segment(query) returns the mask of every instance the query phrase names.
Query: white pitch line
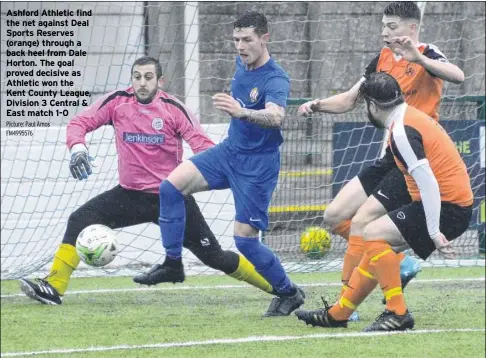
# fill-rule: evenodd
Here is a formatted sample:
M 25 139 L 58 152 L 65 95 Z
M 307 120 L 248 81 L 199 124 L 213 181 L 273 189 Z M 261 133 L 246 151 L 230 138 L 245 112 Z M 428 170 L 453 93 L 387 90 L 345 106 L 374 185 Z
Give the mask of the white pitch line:
M 40 351 L 22 352 L 14 352 L 2 353 L 0 357 L 16 357 L 38 355 L 46 355 L 80 353 L 122 350 L 153 349 L 161 349 L 198 346 L 217 345 L 223 345 L 260 342 L 268 342 L 289 341 L 307 339 L 324 339 L 347 338 L 362 338 L 403 334 L 420 334 L 443 333 L 483 332 L 485 332 L 485 329 L 465 328 L 467 329 L 451 329 L 411 330 L 403 332 L 393 331 L 395 332 L 356 332 L 331 334 L 327 333 L 305 335 L 299 336 L 254 336 L 239 338 L 231 338 L 217 339 L 202 341 L 175 342 L 135 345 L 128 345 L 106 346 L 71 349 L 61 349 Z
M 202 290 L 211 289 L 216 289 L 220 290 L 229 289 L 242 289 L 251 288 L 254 286 L 248 285 L 214 285 L 194 286 L 190 286 L 178 285 L 180 286 L 168 287 L 137 287 L 131 288 L 109 289 L 86 290 L 70 291 L 65 294 L 67 295 L 90 294 L 117 293 L 128 292 L 141 292 L 172 291 Z M 419 280 L 419 279 L 411 281 L 409 285 L 421 284 L 438 283 L 469 282 L 485 282 L 485 276 L 480 278 L 468 278 L 446 279 L 427 279 Z M 343 284 L 335 282 L 322 282 L 320 283 L 315 283 L 299 284 L 300 287 L 339 287 Z M 2 299 L 6 298 L 25 297 L 25 295 L 20 293 L 18 294 L 8 294 L 0 296 Z

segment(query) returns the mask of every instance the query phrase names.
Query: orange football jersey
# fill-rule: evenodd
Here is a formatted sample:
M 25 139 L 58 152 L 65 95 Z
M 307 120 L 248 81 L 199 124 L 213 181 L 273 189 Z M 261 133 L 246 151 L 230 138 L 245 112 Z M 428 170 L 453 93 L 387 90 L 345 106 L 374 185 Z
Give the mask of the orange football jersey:
M 473 195 L 466 166 L 456 148 L 455 144 L 440 124 L 433 120 L 426 114 L 413 107 L 408 105 L 405 111 L 395 117 L 390 127 L 390 133 L 389 144 L 398 168 L 404 173 L 409 193 L 414 201 L 421 200 L 419 189 L 415 181 L 409 172 L 427 161 L 438 183 L 441 197 L 441 201 L 452 203 L 463 207 L 471 205 L 473 201 Z
M 369 74 L 373 72 L 384 72 L 389 74 L 395 78 L 400 86 L 406 102 L 410 105 L 425 113 L 437 121 L 439 120 L 438 111 L 442 94 L 443 80 L 431 74 L 422 66 L 407 61 L 402 58 L 397 59 L 392 51 L 388 47 L 384 47 L 376 58 L 367 67 L 365 74 Z M 447 62 L 447 58 L 434 46 L 420 43 L 418 47 L 419 51 L 427 57 L 440 61 Z

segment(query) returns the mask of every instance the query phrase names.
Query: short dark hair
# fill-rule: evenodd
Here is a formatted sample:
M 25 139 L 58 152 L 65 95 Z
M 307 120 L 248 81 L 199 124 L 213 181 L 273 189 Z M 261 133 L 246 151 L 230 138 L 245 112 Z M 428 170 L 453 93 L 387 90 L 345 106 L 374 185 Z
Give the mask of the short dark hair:
M 264 35 L 264 34 L 268 33 L 268 22 L 266 17 L 261 13 L 253 11 L 247 11 L 240 17 L 234 22 L 234 29 L 239 28 L 254 28 L 256 34 L 260 36 Z
M 133 74 L 133 73 L 135 66 L 141 66 L 149 64 L 153 64 L 155 67 L 156 74 L 156 78 L 158 79 L 163 76 L 162 75 L 162 68 L 159 61 L 152 57 L 146 56 L 136 59 L 132 66 L 131 70 L 131 74 Z
M 364 98 L 368 105 L 371 100 L 382 110 L 394 107 L 404 102 L 404 100 L 401 89 L 395 78 L 388 74 L 383 72 L 376 72 L 365 76 L 365 81 L 360 85 L 358 99 Z
M 388 4 L 384 10 L 384 15 L 389 16 L 397 16 L 401 19 L 407 20 L 412 19 L 417 20 L 420 24 L 421 18 L 421 12 L 419 8 L 415 2 L 409 1 L 399 1 Z

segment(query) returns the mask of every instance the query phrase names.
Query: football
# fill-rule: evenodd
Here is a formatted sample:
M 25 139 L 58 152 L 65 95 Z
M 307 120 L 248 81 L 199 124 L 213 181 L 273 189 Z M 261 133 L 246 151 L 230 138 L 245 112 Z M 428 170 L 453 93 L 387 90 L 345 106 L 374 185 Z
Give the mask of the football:
M 87 227 L 83 230 L 81 232 L 78 236 L 76 244 L 76 250 L 81 260 L 88 265 L 96 267 L 104 266 L 113 261 L 118 252 L 118 245 L 114 231 L 108 227 L 100 224 L 95 224 Z
M 310 258 L 315 259 L 322 258 L 329 250 L 331 246 L 331 236 L 328 231 L 320 227 L 314 226 L 306 229 L 301 236 L 300 243 L 300 248 L 302 252 L 306 254 Z

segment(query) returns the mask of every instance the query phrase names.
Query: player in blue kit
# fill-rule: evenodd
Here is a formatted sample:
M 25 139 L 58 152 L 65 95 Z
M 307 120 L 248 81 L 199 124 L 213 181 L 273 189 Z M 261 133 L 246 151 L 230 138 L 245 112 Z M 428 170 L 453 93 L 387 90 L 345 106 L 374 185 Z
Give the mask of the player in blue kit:
M 290 86 L 290 80 L 287 74 L 270 56 L 266 45 L 269 39 L 267 18 L 258 12 L 247 12 L 234 23 L 233 37 L 238 54 L 235 74 L 231 84 L 231 95 L 220 93 L 213 96 L 213 103 L 216 108 L 232 115 L 228 138 L 216 146 L 196 155 L 179 165 L 160 185 L 160 214 L 159 221 L 166 258 L 158 273 L 157 282 L 182 282 L 185 278 L 181 257 L 185 221 L 184 196 L 197 192 L 232 188 L 236 210 L 234 233 L 236 247 L 255 267 L 257 272 L 271 284 L 275 295 L 264 317 L 288 315 L 303 304 L 305 295 L 301 289 L 291 282 L 276 255 L 258 239 L 259 230 L 265 230 L 268 225 L 268 210 L 272 194 L 277 183 L 280 166 L 280 154 L 279 147 L 283 141 L 281 128 Z

